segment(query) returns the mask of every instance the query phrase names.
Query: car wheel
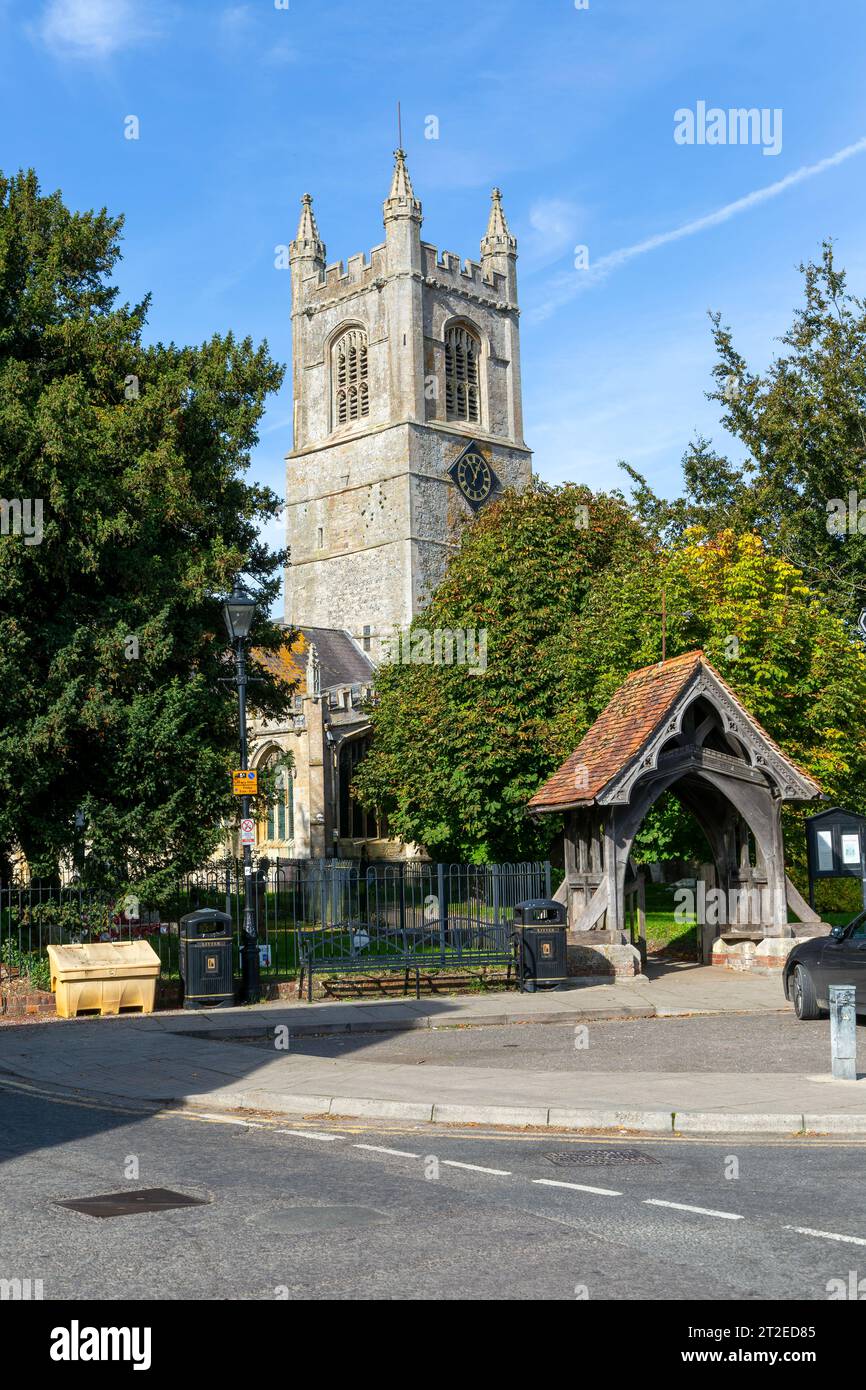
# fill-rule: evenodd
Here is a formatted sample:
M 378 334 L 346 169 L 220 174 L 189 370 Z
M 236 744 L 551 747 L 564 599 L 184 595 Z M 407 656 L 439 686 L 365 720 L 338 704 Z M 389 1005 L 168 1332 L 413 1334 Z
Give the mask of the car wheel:
M 807 1021 L 817 1019 L 820 1013 L 812 978 L 802 965 L 797 965 L 794 972 L 792 993 L 795 1014 L 800 1021 Z

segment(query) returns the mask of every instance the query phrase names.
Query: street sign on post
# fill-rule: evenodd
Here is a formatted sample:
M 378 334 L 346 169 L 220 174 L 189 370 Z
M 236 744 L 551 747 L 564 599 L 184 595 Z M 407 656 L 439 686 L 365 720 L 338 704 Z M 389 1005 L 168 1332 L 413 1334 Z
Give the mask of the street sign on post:
M 240 769 L 232 772 L 232 784 L 233 794 L 241 796 L 258 795 L 257 776 L 257 770 Z
M 255 829 L 254 820 L 245 818 L 241 820 L 241 845 L 253 845 L 255 840 Z

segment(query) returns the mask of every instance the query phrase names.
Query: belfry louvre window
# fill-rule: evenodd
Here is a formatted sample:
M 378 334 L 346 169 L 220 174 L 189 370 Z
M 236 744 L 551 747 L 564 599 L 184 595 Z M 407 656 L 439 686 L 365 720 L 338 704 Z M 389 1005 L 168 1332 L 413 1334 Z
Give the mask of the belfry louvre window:
M 335 427 L 367 417 L 369 413 L 368 362 L 367 334 L 360 328 L 353 328 L 346 331 L 335 343 L 332 350 L 333 416 Z
M 447 329 L 445 340 L 446 414 L 448 419 L 476 422 L 480 421 L 479 398 L 479 373 L 480 341 L 471 331 L 458 325 Z

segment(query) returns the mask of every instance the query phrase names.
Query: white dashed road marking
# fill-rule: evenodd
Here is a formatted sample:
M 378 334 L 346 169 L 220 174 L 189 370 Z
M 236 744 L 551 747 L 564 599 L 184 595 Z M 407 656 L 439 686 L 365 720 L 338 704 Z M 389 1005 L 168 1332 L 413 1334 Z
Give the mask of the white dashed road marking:
M 811 1228 L 803 1228 L 795 1226 L 787 1226 L 783 1228 L 800 1234 L 841 1242 L 866 1246 L 866 1239 L 859 1237 L 819 1230 Z
M 609 1189 L 580 1184 L 548 1179 L 533 1179 L 532 1182 L 536 1185 L 542 1185 L 591 1193 L 596 1195 L 623 1196 L 621 1192 Z
M 449 1166 L 482 1173 L 499 1176 L 511 1176 L 510 1171 L 486 1167 L 468 1163 L 451 1160 L 442 1160 L 443 1166 Z
M 275 1132 L 325 1142 L 334 1142 L 346 1136 L 343 1135 L 335 1135 L 316 1132 L 310 1132 L 295 1130 L 282 1129 Z
M 359 1149 L 399 1157 L 416 1159 L 422 1157 L 419 1154 L 402 1151 L 381 1146 L 361 1143 L 355 1143 L 353 1146 Z
M 644 1204 L 653 1205 L 716 1218 L 736 1221 L 744 1219 L 743 1215 L 710 1209 L 658 1199 L 644 1199 Z
M 740 1214 L 654 1198 L 642 1199 L 644 1204 L 711 1218 L 740 1222 L 746 1218 Z M 563 1189 L 603 1196 L 619 1197 L 624 1195 L 621 1191 L 588 1185 L 546 1178 L 536 1178 L 529 1181 L 534 1185 Z M 786 1225 L 782 1229 L 806 1236 L 838 1242 L 866 1246 L 866 1238 L 812 1228 Z M 277 1129 L 276 1133 L 322 1142 L 332 1142 L 349 1139 L 346 1133 L 330 1133 L 292 1129 Z M 492 1176 L 511 1177 L 511 1171 L 454 1160 L 443 1160 L 441 1165 Z M 422 1154 L 354 1141 L 353 1147 L 363 1151 L 416 1160 L 421 1158 Z M 254 1122 L 200 1112 L 195 1118 L 212 1120 L 223 1123 L 242 1125 L 249 1128 L 267 1128 Z

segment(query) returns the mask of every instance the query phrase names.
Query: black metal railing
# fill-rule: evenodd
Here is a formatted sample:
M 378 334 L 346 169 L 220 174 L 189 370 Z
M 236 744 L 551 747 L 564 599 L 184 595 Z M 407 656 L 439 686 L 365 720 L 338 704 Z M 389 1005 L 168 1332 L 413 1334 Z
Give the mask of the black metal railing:
M 445 963 L 472 964 L 472 959 L 506 947 L 511 935 L 514 904 L 527 899 L 550 896 L 551 865 L 542 862 L 474 865 L 404 861 L 363 866 L 356 860 L 258 860 L 253 869 L 262 976 L 273 978 L 292 977 L 300 968 L 302 948 L 314 943 L 317 953 L 336 956 L 363 953 L 374 967 L 375 956 L 400 948 Z M 47 945 L 146 938 L 158 953 L 164 980 L 178 977 L 178 924 L 181 916 L 200 907 L 213 907 L 229 913 L 233 924 L 235 970 L 239 972 L 243 914 L 243 874 L 241 861 L 216 862 L 182 878 L 171 897 L 153 906 L 131 893 L 121 900 L 69 883 L 52 885 L 41 882 L 0 884 L 0 984 L 23 977 L 36 987 L 48 987 Z

